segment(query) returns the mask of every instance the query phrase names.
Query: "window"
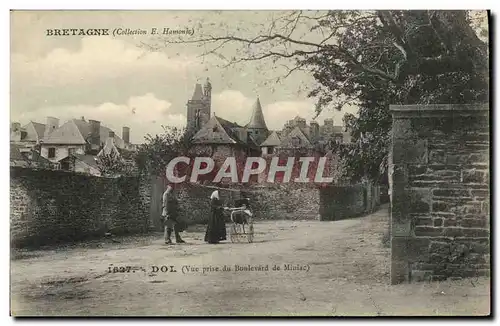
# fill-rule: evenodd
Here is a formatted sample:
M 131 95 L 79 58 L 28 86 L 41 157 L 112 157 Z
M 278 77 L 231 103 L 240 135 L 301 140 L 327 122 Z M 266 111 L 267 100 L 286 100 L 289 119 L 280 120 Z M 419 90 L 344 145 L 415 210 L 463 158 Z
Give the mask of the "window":
M 74 148 L 69 148 L 68 151 L 68 155 L 70 156 L 75 154 L 76 149 Z
M 291 142 L 292 142 L 292 146 L 296 147 L 300 145 L 300 138 L 298 137 L 292 137 Z
M 55 158 L 56 150 L 55 148 L 49 148 L 48 151 L 48 158 Z
M 271 147 L 267 147 L 267 154 L 273 154 L 274 150 L 274 147 L 270 146 Z

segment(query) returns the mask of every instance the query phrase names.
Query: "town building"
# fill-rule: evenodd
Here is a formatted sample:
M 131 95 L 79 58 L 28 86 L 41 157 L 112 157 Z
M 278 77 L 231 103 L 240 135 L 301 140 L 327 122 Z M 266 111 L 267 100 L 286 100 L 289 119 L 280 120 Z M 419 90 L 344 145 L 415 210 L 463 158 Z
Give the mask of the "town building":
M 244 126 L 229 121 L 215 115 L 211 116 L 211 93 L 212 87 L 208 78 L 203 88 L 197 83 L 192 97 L 187 104 L 187 130 L 192 134 L 191 141 L 192 144 L 191 151 L 200 155 L 209 155 L 214 158 L 220 157 L 222 160 L 229 156 L 239 157 L 260 156 L 260 149 L 259 144 L 269 135 L 259 98 L 254 105 L 249 123 Z
M 16 122 L 11 124 L 11 144 L 15 145 L 15 151 L 22 153 L 24 158 L 29 161 L 37 160 L 37 165 L 53 168 L 96 175 L 100 175 L 97 163 L 98 154 L 110 143 L 117 148 L 120 155 L 129 157 L 138 147 L 130 142 L 130 128 L 125 126 L 122 130 L 122 137 L 117 136 L 110 128 L 102 126 L 100 121 L 92 120 L 85 120 L 84 116 L 79 119 L 72 119 L 59 126 L 59 118 L 47 117 L 46 124 L 37 123 L 33 121 L 22 127 Z M 43 164 L 39 163 L 43 158 Z
M 295 118 L 286 122 L 282 130 L 278 131 L 271 131 L 269 136 L 260 145 L 263 155 L 273 155 L 285 152 L 295 151 L 299 150 L 303 152 L 326 152 L 332 149 L 332 143 L 349 143 L 351 140 L 351 134 L 343 126 L 335 125 L 333 119 L 329 118 L 324 120 L 324 124 L 320 126 L 318 122 L 314 120 L 307 124 L 305 119 L 297 115 Z
M 211 116 L 211 96 L 212 86 L 208 78 L 204 86 L 196 84 L 191 98 L 187 103 L 187 130 L 191 133 L 193 146 L 198 153 L 207 153 L 220 156 L 235 155 L 243 152 L 247 155 L 274 155 L 280 153 L 300 150 L 301 154 L 325 153 L 332 149 L 332 143 L 348 143 L 352 140 L 350 134 L 342 125 L 334 125 L 333 118 L 325 119 L 324 124 L 320 126 L 318 122 L 314 120 L 308 124 L 304 118 L 298 116 L 286 122 L 282 130 L 269 130 L 267 126 L 259 97 L 253 105 L 249 121 L 246 125 L 242 126 L 219 117 Z

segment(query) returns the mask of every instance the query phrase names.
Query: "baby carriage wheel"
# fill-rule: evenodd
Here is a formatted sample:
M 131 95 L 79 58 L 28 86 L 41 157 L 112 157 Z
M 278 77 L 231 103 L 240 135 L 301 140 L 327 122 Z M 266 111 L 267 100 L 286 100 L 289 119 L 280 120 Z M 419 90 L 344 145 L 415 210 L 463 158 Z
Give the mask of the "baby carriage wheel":
M 236 226 L 233 224 L 230 229 L 230 239 L 232 243 L 238 242 L 237 241 L 237 233 Z
M 253 226 L 254 225 L 250 224 L 248 233 L 247 234 L 247 239 L 249 243 L 252 243 L 254 238 L 254 231 Z

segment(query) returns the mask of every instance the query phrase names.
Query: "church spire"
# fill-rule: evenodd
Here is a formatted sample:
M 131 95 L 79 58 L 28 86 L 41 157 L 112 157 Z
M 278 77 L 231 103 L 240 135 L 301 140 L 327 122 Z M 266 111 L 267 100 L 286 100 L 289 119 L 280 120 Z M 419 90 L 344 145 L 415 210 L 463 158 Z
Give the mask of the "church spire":
M 201 101 L 203 98 L 203 93 L 201 84 L 197 83 L 196 83 L 194 92 L 191 100 L 196 101 Z
M 260 129 L 267 129 L 262 109 L 259 98 L 257 96 L 257 99 L 253 107 L 253 110 L 252 115 L 250 121 L 247 126 L 247 128 Z
M 212 86 L 208 77 L 207 77 L 204 87 L 204 94 L 207 98 L 208 97 L 211 95 Z

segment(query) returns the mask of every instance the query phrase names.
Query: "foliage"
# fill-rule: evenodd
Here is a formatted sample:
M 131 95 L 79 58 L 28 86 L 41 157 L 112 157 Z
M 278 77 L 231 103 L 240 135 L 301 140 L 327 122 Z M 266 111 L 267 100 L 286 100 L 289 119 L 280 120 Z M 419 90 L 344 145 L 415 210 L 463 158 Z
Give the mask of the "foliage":
M 355 180 L 365 176 L 376 180 L 386 169 L 391 118 L 388 109 L 391 104 L 463 103 L 488 102 L 488 44 L 481 26 L 483 17 L 477 20 L 477 13 L 461 11 L 344 11 L 313 12 L 290 11 L 274 19 L 265 30 L 258 31 L 251 35 L 238 35 L 232 31 L 225 35 L 202 35 L 198 40 L 165 40 L 165 44 L 178 43 L 194 43 L 207 49 L 204 55 L 216 55 L 227 60 L 226 66 L 268 59 L 275 63 L 281 60 L 293 63 L 284 78 L 298 70 L 305 70 L 312 74 L 318 85 L 308 94 L 317 99 L 316 114 L 321 113 L 325 108 L 340 110 L 347 104 L 360 107 L 357 116 L 349 114 L 344 117 L 345 126 L 352 132 L 353 144 L 338 149 L 349 177 Z M 228 59 L 221 54 L 228 45 L 239 45 L 236 55 Z
M 163 126 L 164 132 L 158 135 L 153 136 L 149 134 L 145 137 L 145 143 L 139 147 L 136 157 L 136 163 L 139 169 L 139 171 L 154 175 L 159 175 L 163 174 L 168 163 L 174 158 L 181 155 L 186 155 L 189 148 L 189 142 L 190 136 L 185 130 L 180 128 Z
M 114 177 L 126 175 L 130 175 L 133 170 L 132 166 L 125 161 L 120 155 L 115 152 L 111 151 L 110 153 L 106 154 L 97 155 L 96 160 L 97 166 L 102 176 L 110 177 Z

